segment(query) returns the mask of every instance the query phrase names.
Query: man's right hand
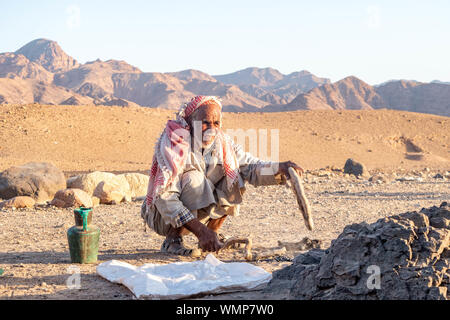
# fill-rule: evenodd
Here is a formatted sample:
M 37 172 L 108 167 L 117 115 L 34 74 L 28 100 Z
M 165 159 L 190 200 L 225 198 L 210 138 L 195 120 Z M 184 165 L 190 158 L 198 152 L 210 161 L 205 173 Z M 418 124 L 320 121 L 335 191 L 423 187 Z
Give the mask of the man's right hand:
M 216 232 L 204 226 L 204 229 L 198 238 L 200 247 L 203 251 L 212 252 L 216 252 L 220 250 L 223 246 L 224 244 L 220 242 L 217 236 Z
M 204 225 L 197 219 L 193 219 L 185 224 L 184 227 L 196 235 L 199 241 L 199 246 L 203 251 L 210 252 L 217 252 L 222 248 L 224 244 L 220 242 L 217 236 L 216 232 L 208 228 Z

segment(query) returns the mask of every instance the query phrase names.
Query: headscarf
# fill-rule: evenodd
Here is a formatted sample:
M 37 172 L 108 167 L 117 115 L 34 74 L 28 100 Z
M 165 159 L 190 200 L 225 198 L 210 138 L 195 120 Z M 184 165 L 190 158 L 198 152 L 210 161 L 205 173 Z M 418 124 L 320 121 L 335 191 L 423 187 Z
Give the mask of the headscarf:
M 203 96 L 199 95 L 191 99 L 191 101 L 181 106 L 176 116 L 176 120 L 168 120 L 165 128 L 156 144 L 151 167 L 150 169 L 148 189 L 146 198 L 147 212 L 154 203 L 155 199 L 170 186 L 177 176 L 182 173 L 189 155 L 190 145 L 191 141 L 190 136 L 190 128 L 187 122 L 188 117 L 193 114 L 195 110 L 204 105 L 215 104 L 222 108 L 220 100 L 214 96 Z M 227 181 L 227 187 L 230 189 L 237 179 L 239 166 L 235 152 L 232 146 L 232 139 L 219 128 L 217 132 L 216 139 L 217 145 L 222 148 L 220 155 L 222 156 L 221 161 Z

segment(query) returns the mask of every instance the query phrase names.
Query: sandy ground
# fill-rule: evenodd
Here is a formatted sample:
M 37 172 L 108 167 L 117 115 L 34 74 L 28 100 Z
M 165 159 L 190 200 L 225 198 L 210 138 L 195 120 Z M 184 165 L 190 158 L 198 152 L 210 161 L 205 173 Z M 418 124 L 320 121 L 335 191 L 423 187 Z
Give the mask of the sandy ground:
M 107 260 L 116 259 L 135 265 L 147 263 L 167 263 L 179 261 L 193 261 L 193 258 L 181 257 L 160 253 L 159 249 L 163 238 L 151 231 L 144 232 L 139 212 L 141 201 L 110 206 L 102 204 L 94 209 L 94 221 L 101 229 L 101 236 L 98 263 L 90 265 L 70 264 L 66 232 L 74 223 L 72 209 L 62 209 L 51 207 L 37 207 L 33 209 L 0 210 L 0 245 L 0 268 L 4 268 L 4 273 L 0 278 L 0 299 L 134 299 L 133 295 L 126 287 L 108 282 L 96 274 L 96 265 Z M 450 182 L 446 179 L 436 179 L 432 177 L 436 172 L 423 173 L 422 181 L 409 181 L 403 182 L 395 180 L 381 184 L 339 175 L 329 177 L 306 174 L 305 186 L 307 194 L 311 202 L 314 214 L 315 230 L 307 230 L 299 213 L 292 190 L 284 186 L 271 186 L 255 188 L 248 185 L 240 216 L 228 218 L 223 227 L 224 234 L 237 236 L 251 234 L 256 248 L 272 248 L 277 246 L 279 241 L 297 242 L 304 237 L 321 240 L 326 248 L 347 224 L 365 222 L 371 223 L 382 217 L 435 205 L 450 200 Z M 289 264 L 289 260 L 300 252 L 289 252 L 280 257 L 251 262 L 271 272 Z M 202 299 L 249 299 L 262 298 L 260 292 L 251 292 L 206 297 Z M 81 272 L 81 289 L 68 289 L 66 282 L 71 274 L 70 266 L 77 266 Z M 245 261 L 241 250 L 219 252 L 218 258 L 223 261 Z M 196 246 L 195 238 L 189 235 L 186 239 L 189 246 Z M 387 176 L 393 178 L 403 177 L 405 173 L 399 173 L 398 177 Z
M 280 129 L 280 161 L 291 160 L 309 170 L 305 177 L 305 188 L 313 209 L 316 228 L 311 232 L 307 230 L 299 214 L 296 201 L 291 190 L 285 186 L 255 187 L 248 186 L 241 209 L 241 216 L 227 218 L 223 228 L 224 233 L 231 236 L 252 234 L 255 248 L 275 248 L 279 241 L 299 241 L 304 237 L 322 240 L 325 248 L 349 224 L 365 221 L 371 223 L 382 217 L 431 206 L 450 200 L 449 178 L 439 179 L 433 178 L 438 172 L 445 176 L 449 166 L 450 118 L 404 112 L 380 110 L 376 111 L 314 111 L 268 114 L 224 114 L 224 128 L 253 128 Z M 62 106 L 8 106 L 0 106 L 0 170 L 31 161 L 51 161 L 64 171 L 68 177 L 76 173 L 98 170 L 113 172 L 147 172 L 152 156 L 154 143 L 166 120 L 172 117 L 173 111 L 137 108 Z M 131 292 L 123 286 L 111 283 L 96 275 L 95 265 L 75 265 L 70 263 L 66 231 L 74 224 L 72 210 L 37 205 L 34 209 L 0 209 L 0 267 L 5 271 L 0 277 L 0 299 L 133 299 Z M 98 263 L 113 259 L 124 261 L 136 265 L 194 260 L 189 258 L 159 253 L 162 237 L 149 230 L 145 234 L 140 212 L 141 200 L 112 206 L 100 205 L 94 209 L 94 223 L 102 229 Z M 388 182 L 379 184 L 330 170 L 315 170 L 329 166 L 342 167 L 349 156 L 363 162 L 370 169 L 371 175 L 381 171 Z M 289 252 L 281 257 L 252 262 L 270 272 L 285 266 L 299 252 Z M 81 270 L 81 289 L 69 289 L 66 284 L 72 265 Z M 261 298 L 260 292 L 231 294 L 204 298 L 237 299 Z M 240 251 L 227 251 L 217 255 L 223 261 L 245 261 Z M 195 237 L 187 236 L 187 244 L 196 246 Z M 414 177 L 414 181 L 397 181 L 403 177 Z
M 279 161 L 292 160 L 308 170 L 332 165 L 342 168 L 347 158 L 353 158 L 364 163 L 370 169 L 382 168 L 386 170 L 401 168 L 413 168 L 422 169 L 426 167 L 447 170 L 449 166 L 450 152 L 450 118 L 446 117 L 388 110 L 348 111 L 304 111 L 273 113 L 223 113 L 224 129 L 243 130 L 267 130 L 268 142 L 273 137 L 270 130 L 277 129 L 279 136 Z M 174 111 L 137 107 L 133 108 L 80 106 L 0 105 L 0 170 L 31 161 L 45 161 L 52 162 L 63 171 L 121 171 L 148 172 L 152 158 L 154 145 L 167 120 L 174 117 Z M 257 156 L 264 159 L 262 152 L 258 149 Z M 246 150 L 251 150 L 247 139 Z M 269 153 L 272 147 L 269 142 L 267 149 Z

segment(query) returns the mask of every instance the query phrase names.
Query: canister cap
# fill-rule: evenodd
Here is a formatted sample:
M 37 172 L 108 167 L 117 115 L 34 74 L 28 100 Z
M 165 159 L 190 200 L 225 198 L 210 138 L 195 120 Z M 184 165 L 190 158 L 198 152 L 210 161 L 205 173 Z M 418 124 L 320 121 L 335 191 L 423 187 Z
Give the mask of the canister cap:
M 92 208 L 84 207 L 80 206 L 80 207 L 74 210 L 76 212 L 81 214 L 83 212 L 88 212 L 92 211 Z
M 89 214 L 92 210 L 92 208 L 88 208 L 80 206 L 80 208 L 74 210 L 74 212 L 78 214 L 82 217 L 83 221 L 83 231 L 87 231 L 87 218 Z

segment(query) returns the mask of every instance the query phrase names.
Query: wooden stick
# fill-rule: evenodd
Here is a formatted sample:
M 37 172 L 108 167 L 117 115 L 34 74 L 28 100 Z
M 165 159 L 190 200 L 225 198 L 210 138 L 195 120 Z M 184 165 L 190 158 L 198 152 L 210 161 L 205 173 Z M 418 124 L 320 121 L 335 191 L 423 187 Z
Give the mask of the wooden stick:
M 232 237 L 227 240 L 226 240 L 221 250 L 226 249 L 238 243 L 244 243 L 245 245 L 245 259 L 249 261 L 253 260 L 252 259 L 252 255 L 251 251 L 252 247 L 252 239 L 250 238 L 244 238 Z
M 269 248 L 255 248 L 253 251 L 253 260 L 258 260 L 274 258 L 274 257 L 279 256 L 286 254 L 287 250 L 284 246 L 277 246 L 279 247 Z
M 292 185 L 299 207 L 299 208 L 302 213 L 304 220 L 306 226 L 308 230 L 313 230 L 314 225 L 311 213 L 311 208 L 308 200 L 306 197 L 302 183 L 300 178 L 297 173 L 297 171 L 291 167 L 288 168 L 289 172 L 290 178 Z

